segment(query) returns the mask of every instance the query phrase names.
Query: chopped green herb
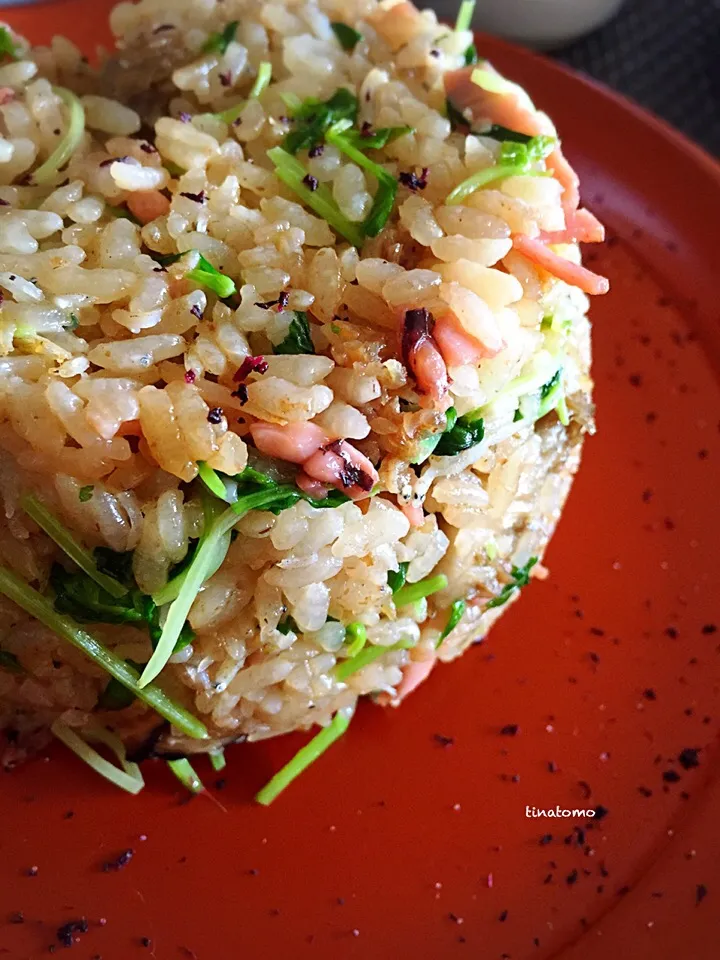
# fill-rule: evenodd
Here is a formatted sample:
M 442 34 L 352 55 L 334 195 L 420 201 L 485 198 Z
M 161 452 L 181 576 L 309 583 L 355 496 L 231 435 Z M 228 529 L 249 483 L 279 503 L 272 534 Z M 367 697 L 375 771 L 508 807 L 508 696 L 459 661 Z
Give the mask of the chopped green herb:
M 275 166 L 275 171 L 278 178 L 295 192 L 306 205 L 326 221 L 338 233 L 354 246 L 360 248 L 364 241 L 362 226 L 348 220 L 340 210 L 326 185 L 320 184 L 313 191 L 304 183 L 308 172 L 297 159 L 281 147 L 274 147 L 266 153 Z
M 211 468 L 204 461 L 198 461 L 198 475 L 209 491 L 219 498 L 227 502 L 231 502 L 228 498 L 228 491 L 223 481 L 217 472 Z
M 436 451 L 442 437 L 446 433 L 452 431 L 456 424 L 458 417 L 455 407 L 451 407 L 445 412 L 446 418 L 446 424 L 444 430 L 433 433 L 421 440 L 420 440 L 415 458 L 412 463 L 416 465 L 421 464 L 432 454 Z
M 152 257 L 160 266 L 167 267 L 177 262 L 186 254 L 182 253 L 173 253 L 175 254 L 161 255 L 156 254 Z
M 306 99 L 293 113 L 295 127 L 283 140 L 283 148 L 291 154 L 296 154 L 299 150 L 308 149 L 322 142 L 328 129 L 340 120 L 348 120 L 354 125 L 358 111 L 358 101 L 356 96 L 345 88 L 339 88 L 330 99 L 324 102 L 317 101 L 313 98 Z
M 490 138 L 503 142 L 506 141 L 511 141 L 526 144 L 533 140 L 533 135 L 524 134 L 503 126 L 494 124 L 487 130 L 482 131 L 478 134 Z
M 463 32 L 469 30 L 471 25 L 475 6 L 475 0 L 464 0 L 460 5 L 455 26 L 455 32 Z
M 513 416 L 513 422 L 519 422 L 519 421 L 523 420 L 523 415 L 519 406 L 517 407 Z
M 373 149 L 382 149 L 392 142 L 401 137 L 415 132 L 415 128 L 408 126 L 379 128 L 373 131 L 364 132 L 348 128 L 344 130 L 344 137 L 347 143 L 361 151 Z
M 87 502 L 92 498 L 94 491 L 94 485 L 87 485 L 82 487 L 81 487 L 78 493 L 78 498 L 80 502 Z
M 272 77 L 272 66 L 270 62 L 266 61 L 262 61 L 259 65 L 257 75 L 249 94 L 249 99 L 255 99 L 259 97 L 269 85 Z
M 402 588 L 406 581 L 407 572 L 409 565 L 408 561 L 399 562 L 399 567 L 398 571 L 388 571 L 387 580 L 389 586 L 394 595 L 396 593 Z
M 348 25 L 341 22 L 332 22 L 331 27 L 342 48 L 346 51 L 352 52 L 357 44 L 363 39 L 362 34 Z
M 79 325 L 79 319 L 76 315 L 71 313 L 68 321 L 62 325 L 66 331 L 71 332 L 75 331 Z
M 16 674 L 23 674 L 26 672 L 16 655 L 10 652 L 0 649 L 0 669 Z
M 239 25 L 239 21 L 232 21 L 226 25 L 222 32 L 212 33 L 201 49 L 206 53 L 217 52 L 224 55 L 230 44 L 235 38 L 236 32 Z
M 451 605 L 450 612 L 447 623 L 440 636 L 435 647 L 439 647 L 445 639 L 455 628 L 459 623 L 466 610 L 466 601 L 463 599 L 458 599 Z
M 333 669 L 333 674 L 337 680 L 343 682 L 349 677 L 375 661 L 385 654 L 411 648 L 415 645 L 414 641 L 402 640 L 390 646 L 366 646 L 351 658 L 340 661 Z
M 552 329 L 553 325 L 554 319 L 553 315 L 544 315 L 541 321 L 540 328 L 541 331 L 548 331 Z
M 398 181 L 388 175 L 378 180 L 378 185 L 371 210 L 363 226 L 366 236 L 375 237 L 381 232 L 391 214 L 398 189 Z
M 82 570 L 104 590 L 114 597 L 119 598 L 127 594 L 127 588 L 120 583 L 113 577 L 101 572 L 93 555 L 77 541 L 74 537 L 46 507 L 34 495 L 25 495 L 21 500 L 21 505 L 25 511 L 44 531 L 77 565 Z
M 297 635 L 301 632 L 293 618 L 290 616 L 285 616 L 278 624 L 277 629 L 282 635 L 287 635 L 291 632 Z
M 197 265 L 184 276 L 190 280 L 211 290 L 221 299 L 225 299 L 236 292 L 236 286 L 233 280 L 218 270 L 205 258 L 200 253 Z
M 177 594 L 171 604 L 155 650 L 140 679 L 140 685 L 144 686 L 156 677 L 164 667 L 172 654 L 195 598 L 206 581 L 221 565 L 227 555 L 231 540 L 231 530 L 243 516 L 255 509 L 280 510 L 286 509 L 303 497 L 299 490 L 288 485 L 278 485 L 240 496 L 229 508 L 210 522 L 189 567 L 179 576 L 181 581 Z
M 359 166 L 372 174 L 377 180 L 378 184 L 372 208 L 363 226 L 364 233 L 370 237 L 377 236 L 385 225 L 392 210 L 398 187 L 398 181 L 379 164 L 369 159 L 359 147 L 360 138 L 347 137 L 347 133 L 353 122 L 347 118 L 333 124 L 326 132 L 326 140 L 335 146 Z
M 491 539 L 486 542 L 484 549 L 486 554 L 488 558 L 491 562 L 495 560 L 498 554 L 498 549 L 495 540 Z
M 420 600 L 448 587 L 447 577 L 443 574 L 439 574 L 411 584 L 407 584 L 400 589 L 394 592 L 393 600 L 397 608 L 415 603 Z
M 0 29 L 0 56 L 7 56 L 14 60 L 18 59 L 20 54 L 20 50 L 13 40 L 9 30 L 4 25 Z
M 503 142 L 498 163 L 494 166 L 481 169 L 459 184 L 448 196 L 446 202 L 449 206 L 461 203 L 472 193 L 494 181 L 517 175 L 530 173 L 533 164 L 547 156 L 552 150 L 556 141 L 552 137 L 539 136 L 531 138 L 526 142 L 508 140 Z
M 274 354 L 296 354 L 303 355 L 316 353 L 310 333 L 310 326 L 306 312 L 301 311 L 294 311 L 294 317 L 290 324 L 288 333 L 284 339 L 272 349 Z
M 467 414 L 456 419 L 454 423 L 442 434 L 434 452 L 436 456 L 453 456 L 480 443 L 484 437 L 484 423 L 483 419 L 472 414 Z
M 262 61 L 259 66 L 257 74 L 253 85 L 248 96 L 248 100 L 257 99 L 269 85 L 272 77 L 272 65 L 267 61 Z M 219 112 L 215 116 L 229 124 L 233 124 L 239 119 L 247 105 L 247 101 L 244 100 L 224 111 Z
M 167 761 L 168 766 L 172 772 L 177 778 L 191 793 L 198 794 L 205 790 L 204 786 L 187 758 Z
M 512 140 L 504 141 L 501 146 L 499 163 L 504 164 L 509 163 L 524 167 L 546 158 L 554 149 L 556 142 L 555 138 L 547 136 L 537 136 L 524 143 L 520 143 Z
M 479 61 L 477 49 L 474 43 L 471 43 L 466 49 L 464 56 L 464 61 L 466 66 L 476 65 Z
M 538 561 L 538 557 L 531 557 L 525 565 L 521 567 L 513 566 L 511 572 L 512 580 L 503 586 L 501 593 L 486 603 L 486 609 L 498 607 L 504 605 L 508 601 L 515 591 L 520 589 L 529 583 L 530 575 L 532 569 Z
M 97 708 L 101 710 L 112 711 L 116 711 L 124 709 L 131 705 L 136 699 L 135 693 L 117 680 L 111 677 L 99 698 L 97 704 Z M 126 661 L 132 668 L 139 672 L 143 669 L 144 665 L 130 659 Z
M 52 90 L 63 102 L 68 111 L 68 123 L 66 131 L 49 157 L 31 175 L 32 181 L 35 185 L 50 183 L 58 172 L 70 159 L 77 149 L 82 139 L 85 129 L 85 113 L 81 102 L 75 94 L 65 88 L 53 86 Z
M 335 715 L 329 725 L 322 730 L 294 756 L 292 760 L 281 769 L 257 794 L 255 798 L 258 803 L 265 806 L 269 805 L 283 791 L 306 769 L 320 757 L 330 746 L 346 732 L 354 711 L 354 707 L 340 709 Z
M 85 738 L 57 719 L 51 726 L 51 732 L 81 759 L 107 780 L 129 793 L 137 795 L 144 786 L 144 780 L 137 764 L 128 761 L 124 745 L 118 736 L 105 728 L 95 727 L 83 731 Z M 110 749 L 118 759 L 119 767 L 102 757 L 90 744 L 94 742 L 102 744 Z
M 140 689 L 138 672 L 98 641 L 95 637 L 79 627 L 72 619 L 56 612 L 51 601 L 36 591 L 10 570 L 0 567 L 0 592 L 53 632 L 79 649 L 95 663 L 130 689 L 140 698 L 181 731 L 194 738 L 204 739 L 207 735 L 206 727 L 184 708 L 175 702 L 157 686 L 153 685 Z
M 359 622 L 352 622 L 346 626 L 345 641 L 348 645 L 348 657 L 352 658 L 358 655 L 365 645 L 367 641 L 367 632 L 365 626 Z
M 98 622 L 114 624 L 132 624 L 138 626 L 147 626 L 153 646 L 157 641 L 160 633 L 159 620 L 159 609 L 150 596 L 143 594 L 135 585 L 121 598 L 114 597 L 83 572 L 69 573 L 57 562 L 51 569 L 50 585 L 55 593 L 54 608 L 61 613 L 68 613 L 78 622 Z M 193 641 L 194 634 L 186 622 L 173 652 L 177 652 Z
M 221 748 L 210 751 L 210 761 L 214 771 L 219 772 L 223 770 L 226 766 L 226 760 L 224 750 Z
M 540 388 L 540 403 L 536 418 L 540 419 L 556 407 L 559 402 L 563 397 L 562 372 L 562 368 L 559 368 L 552 378 Z

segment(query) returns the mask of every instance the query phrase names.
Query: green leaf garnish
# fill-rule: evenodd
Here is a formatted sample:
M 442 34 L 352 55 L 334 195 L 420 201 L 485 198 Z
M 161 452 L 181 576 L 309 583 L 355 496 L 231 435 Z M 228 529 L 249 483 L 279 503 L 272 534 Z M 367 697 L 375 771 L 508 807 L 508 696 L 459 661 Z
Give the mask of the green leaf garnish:
M 436 648 L 440 646 L 445 639 L 459 623 L 466 609 L 466 602 L 463 598 L 453 602 L 451 606 L 447 623 L 440 636 L 437 641 Z
M 472 413 L 456 418 L 454 422 L 448 416 L 448 424 L 451 424 L 441 436 L 434 450 L 435 456 L 453 456 L 476 445 L 484 439 L 484 420 Z
M 281 147 L 275 147 L 267 151 L 268 156 L 275 166 L 275 172 L 278 178 L 296 193 L 305 204 L 322 218 L 338 233 L 354 246 L 360 248 L 365 240 L 361 225 L 351 222 L 340 210 L 326 185 L 320 183 L 312 191 L 306 182 L 307 171 L 297 159 Z
M 288 635 L 291 632 L 297 635 L 301 632 L 293 618 L 288 615 L 279 622 L 277 626 L 277 631 L 284 635 Z
M 70 617 L 60 615 L 54 608 L 52 602 L 30 586 L 9 569 L 0 566 L 0 592 L 57 635 L 71 643 L 96 664 L 129 689 L 139 698 L 181 731 L 194 738 L 204 739 L 208 733 L 203 723 L 174 701 L 162 690 L 154 684 L 140 688 L 138 672 L 101 643 L 98 639 L 78 626 Z
M 198 476 L 208 489 L 212 493 L 217 497 L 227 502 L 231 502 L 228 497 L 228 489 L 218 473 L 207 465 L 204 461 L 198 461 Z
M 412 604 L 437 592 L 444 589 L 448 586 L 448 578 L 443 574 L 439 574 L 411 584 L 406 584 L 398 590 L 394 592 L 393 599 L 396 607 L 400 607 Z
M 0 56 L 7 56 L 14 60 L 18 60 L 20 53 L 20 49 L 13 40 L 9 30 L 3 26 L 0 29 Z
M 346 732 L 353 714 L 354 708 L 343 708 L 336 713 L 329 725 L 322 730 L 294 756 L 292 760 L 281 769 L 257 794 L 255 798 L 259 804 L 266 806 L 273 802 L 282 791 L 306 769 L 313 763 L 340 737 Z
M 99 697 L 97 704 L 97 709 L 108 711 L 116 711 L 124 709 L 131 705 L 136 699 L 135 694 L 116 679 L 110 678 L 104 690 Z M 137 671 L 140 672 L 145 666 L 129 658 L 126 662 Z
M 538 563 L 538 557 L 531 557 L 525 565 L 521 567 L 513 566 L 511 570 L 512 581 L 502 587 L 501 593 L 486 603 L 486 609 L 498 607 L 504 605 L 508 601 L 515 591 L 520 589 L 528 584 L 532 568 Z
M 348 25 L 341 22 L 332 22 L 331 27 L 340 44 L 345 51 L 352 52 L 357 44 L 363 39 L 362 34 Z
M 552 410 L 556 408 L 558 403 L 563 396 L 562 373 L 562 368 L 559 368 L 552 378 L 545 384 L 542 387 L 540 391 L 540 404 L 538 409 L 537 418 L 539 419 L 543 417 Z
M 530 173 L 533 164 L 546 157 L 552 150 L 556 142 L 553 137 L 539 136 L 524 142 L 513 140 L 504 141 L 501 148 L 499 162 L 494 166 L 481 169 L 462 182 L 450 192 L 446 200 L 447 205 L 455 205 L 461 203 L 471 194 L 492 182 L 512 176 Z
M 502 142 L 507 141 L 512 141 L 520 143 L 527 144 L 534 139 L 532 135 L 524 134 L 503 126 L 494 124 L 487 130 L 479 132 L 479 135 L 491 138 Z
M 294 129 L 285 136 L 282 145 L 287 152 L 294 154 L 303 149 L 308 149 L 322 142 L 328 129 L 334 124 L 342 120 L 349 120 L 352 126 L 355 122 L 358 111 L 358 101 L 356 96 L 345 88 L 340 88 L 327 101 L 321 102 L 311 98 L 306 99 L 293 112 L 295 123 Z
M 294 317 L 290 324 L 288 333 L 284 339 L 272 349 L 274 354 L 316 354 L 310 333 L 310 326 L 306 312 L 301 311 L 294 311 Z
M 75 94 L 69 90 L 62 87 L 53 86 L 52 90 L 64 103 L 68 111 L 68 121 L 66 131 L 51 154 L 31 175 L 32 182 L 38 185 L 45 184 L 51 181 L 62 167 L 68 162 L 79 146 L 85 131 L 85 113 L 81 102 Z
M 180 758 L 182 759 L 172 760 L 167 762 L 169 768 L 177 778 L 191 793 L 196 794 L 203 792 L 205 790 L 204 786 L 187 758 Z
M 232 279 L 218 270 L 205 258 L 200 253 L 197 265 L 185 274 L 186 278 L 202 286 L 206 287 L 216 294 L 220 299 L 225 299 L 236 292 L 236 284 Z
M 471 43 L 466 49 L 464 56 L 464 62 L 466 66 L 469 66 L 477 64 L 479 60 L 477 49 L 474 43 Z
M 226 760 L 224 750 L 220 748 L 209 752 L 210 761 L 214 771 L 219 772 L 223 770 L 226 766 Z
M 33 495 L 24 495 L 21 500 L 21 505 L 25 511 L 44 531 L 76 564 L 83 571 L 104 590 L 113 597 L 120 598 L 127 594 L 127 588 L 120 583 L 113 577 L 101 572 L 93 555 L 77 541 L 67 528 Z
M 19 675 L 27 673 L 16 655 L 10 652 L 0 649 L 0 669 Z
M 94 491 L 94 485 L 87 485 L 82 487 L 81 487 L 78 493 L 78 498 L 80 502 L 87 502 L 92 498 Z
M 235 38 L 236 32 L 239 25 L 239 21 L 232 21 L 226 25 L 222 31 L 210 35 L 201 50 L 206 53 L 217 52 L 224 55 L 230 44 Z
M 79 319 L 76 315 L 71 313 L 68 321 L 63 324 L 63 329 L 69 332 L 73 332 L 78 328 L 79 324 Z
M 93 727 L 83 731 L 85 738 L 57 719 L 51 726 L 51 732 L 81 759 L 102 776 L 116 786 L 132 794 L 138 794 L 144 786 L 144 780 L 137 764 L 128 761 L 124 744 L 117 735 L 102 727 Z M 110 749 L 118 759 L 119 767 L 104 758 L 89 743 L 101 743 Z
M 398 571 L 388 571 L 387 578 L 388 585 L 393 593 L 394 594 L 402 588 L 405 583 L 409 565 L 408 561 L 399 562 L 399 567 Z

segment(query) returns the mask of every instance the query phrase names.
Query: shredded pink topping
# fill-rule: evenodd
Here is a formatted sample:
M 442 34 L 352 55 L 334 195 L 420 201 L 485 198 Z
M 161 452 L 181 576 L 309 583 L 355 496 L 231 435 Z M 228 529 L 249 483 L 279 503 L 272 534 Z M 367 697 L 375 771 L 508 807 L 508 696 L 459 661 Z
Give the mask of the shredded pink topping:
M 578 287 L 589 295 L 601 295 L 607 293 L 609 289 L 609 282 L 606 278 L 594 273 L 586 268 L 576 264 L 554 252 L 540 240 L 532 239 L 524 235 L 516 235 L 513 239 L 513 245 L 515 249 L 529 260 L 541 267 L 554 276 L 570 284 Z

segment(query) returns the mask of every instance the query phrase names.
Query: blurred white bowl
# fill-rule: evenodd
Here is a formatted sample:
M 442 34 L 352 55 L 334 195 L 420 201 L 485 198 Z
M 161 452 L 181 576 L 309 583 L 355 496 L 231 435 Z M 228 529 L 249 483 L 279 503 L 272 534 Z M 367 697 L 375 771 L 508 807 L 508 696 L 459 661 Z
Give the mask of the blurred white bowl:
M 622 5 L 623 0 L 478 0 L 473 20 L 473 27 L 494 34 L 531 46 L 546 49 L 563 45 L 595 29 L 610 19 Z M 441 19 L 453 21 L 459 5 L 455 0 L 435 0 L 432 4 Z

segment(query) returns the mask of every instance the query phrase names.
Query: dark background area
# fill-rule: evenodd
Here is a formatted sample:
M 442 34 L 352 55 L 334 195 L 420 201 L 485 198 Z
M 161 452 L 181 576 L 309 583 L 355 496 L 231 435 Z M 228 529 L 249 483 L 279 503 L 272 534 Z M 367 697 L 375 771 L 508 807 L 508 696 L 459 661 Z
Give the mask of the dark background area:
M 554 57 L 629 97 L 675 126 L 716 156 L 720 156 L 720 0 L 629 0 L 615 19 L 586 37 L 552 53 Z M 613 131 L 610 135 L 621 136 L 621 131 Z

